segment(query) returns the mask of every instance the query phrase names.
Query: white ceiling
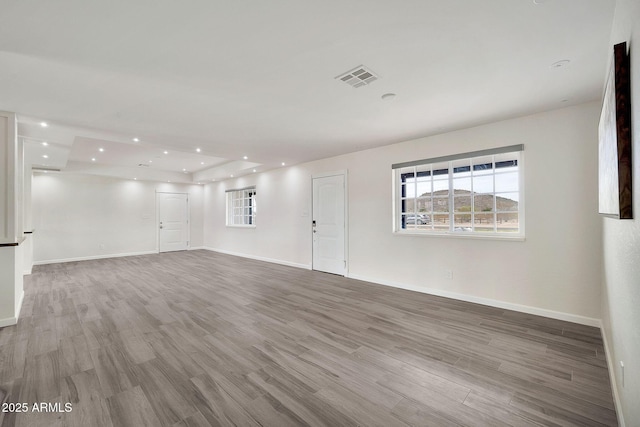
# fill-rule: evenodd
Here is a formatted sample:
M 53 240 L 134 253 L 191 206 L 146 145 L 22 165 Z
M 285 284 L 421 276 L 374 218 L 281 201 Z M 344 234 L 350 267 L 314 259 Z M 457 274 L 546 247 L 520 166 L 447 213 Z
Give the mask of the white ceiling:
M 148 173 L 142 179 L 168 179 L 179 175 L 184 182 L 225 177 L 316 159 L 601 98 L 615 0 L 537 0 L 436 0 L 326 0 L 314 2 L 279 0 L 245 2 L 150 0 L 91 2 L 84 0 L 31 1 L 0 0 L 0 110 L 17 112 L 31 161 L 47 167 L 126 177 Z M 379 79 L 357 90 L 334 78 L 362 64 L 378 74 Z M 90 160 L 98 147 L 106 150 L 94 163 Z M 553 62 L 570 59 L 566 66 L 554 69 Z M 158 161 L 148 168 L 136 166 L 146 160 Z M 384 93 L 398 94 L 393 100 L 381 100 Z M 39 127 L 41 120 L 50 123 L 48 128 Z

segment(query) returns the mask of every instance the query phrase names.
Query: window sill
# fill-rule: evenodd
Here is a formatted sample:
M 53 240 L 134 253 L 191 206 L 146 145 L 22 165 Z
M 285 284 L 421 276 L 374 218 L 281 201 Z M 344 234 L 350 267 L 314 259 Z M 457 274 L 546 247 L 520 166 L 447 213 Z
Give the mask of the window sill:
M 477 234 L 465 233 L 439 232 L 401 231 L 395 230 L 392 235 L 399 236 L 415 236 L 426 237 L 447 238 L 460 239 L 483 240 L 510 241 L 525 241 L 525 236 L 520 234 L 507 235 L 499 234 Z
M 226 227 L 233 228 L 242 228 L 255 229 L 256 227 L 256 225 L 226 225 Z

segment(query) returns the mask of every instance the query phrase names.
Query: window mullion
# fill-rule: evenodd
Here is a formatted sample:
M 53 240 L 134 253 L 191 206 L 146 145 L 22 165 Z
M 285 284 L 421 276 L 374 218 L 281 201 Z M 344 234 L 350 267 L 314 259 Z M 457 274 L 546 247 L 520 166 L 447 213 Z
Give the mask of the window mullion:
M 244 219 L 243 220 L 245 225 L 249 225 L 247 214 L 247 213 L 249 209 L 249 191 L 245 189 L 244 194 L 244 206 L 243 215 Z
M 493 197 L 493 218 L 494 216 L 493 231 L 495 233 L 497 233 L 497 207 L 496 186 L 496 174 L 497 168 L 496 170 L 495 154 L 492 159 L 493 163 Z
M 471 195 L 470 193 L 471 201 L 471 231 L 475 233 L 475 207 L 474 202 L 475 204 L 474 182 L 474 158 L 470 159 L 470 165 Z
M 449 212 L 449 220 L 450 222 L 449 227 L 449 231 L 452 232 L 454 224 L 453 207 L 453 200 L 454 202 L 453 193 L 454 192 L 453 185 L 453 162 L 449 161 L 448 164 L 449 191 L 449 204 L 448 208 Z
M 417 228 L 417 216 L 418 190 L 418 183 L 417 166 L 414 166 L 413 170 L 414 178 L 414 189 L 413 204 L 414 224 L 414 228 Z
M 434 173 L 433 164 L 431 164 L 429 169 L 430 173 L 430 207 L 431 205 L 430 214 L 430 226 L 431 230 L 435 230 L 435 220 L 434 211 L 435 213 L 434 204 L 434 198 L 433 194 L 434 190 Z
M 406 215 L 404 218 L 404 223 L 403 220 L 402 214 L 406 212 L 406 195 L 407 197 L 406 190 L 406 177 L 400 176 L 401 180 L 401 204 L 399 214 L 400 226 L 401 230 L 403 227 L 406 228 Z

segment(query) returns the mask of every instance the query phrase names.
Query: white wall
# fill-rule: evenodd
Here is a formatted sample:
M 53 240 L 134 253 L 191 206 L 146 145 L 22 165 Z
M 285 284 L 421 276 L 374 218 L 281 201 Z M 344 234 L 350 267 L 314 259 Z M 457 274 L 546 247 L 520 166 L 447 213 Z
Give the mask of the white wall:
M 149 252 L 157 251 L 156 198 L 156 191 L 189 193 L 191 216 L 191 247 L 202 247 L 203 225 L 203 186 L 126 180 L 88 175 L 79 175 L 59 173 L 39 173 L 34 175 L 32 187 L 32 212 L 34 232 L 34 260 L 35 264 L 52 261 Z
M 23 235 L 22 223 L 23 199 L 22 188 L 24 166 L 23 161 L 23 141 L 17 137 L 17 126 L 16 115 L 13 113 L 0 111 L 0 243 L 12 243 L 19 242 Z
M 0 327 L 16 324 L 22 302 L 23 294 L 23 249 L 23 199 L 22 188 L 24 167 L 23 162 L 23 142 L 17 138 L 16 115 L 12 113 L 0 111 L 0 297 Z M 6 244 L 14 244 L 17 246 L 6 246 Z
M 257 174 L 246 177 L 205 186 L 205 217 L 204 226 L 205 246 L 240 255 L 246 255 L 297 266 L 310 268 L 310 241 L 305 230 L 310 230 L 310 216 L 302 217 L 303 211 L 309 213 L 311 204 L 309 171 L 303 168 L 293 167 L 262 174 Z M 225 227 L 225 190 L 245 187 L 256 184 L 258 193 L 256 228 Z
M 23 287 L 22 262 L 23 245 L 16 246 L 0 247 L 0 294 L 3 298 L 0 298 L 0 328 L 6 326 L 16 324 L 20 311 L 24 294 Z
M 207 185 L 205 191 L 205 246 L 218 250 L 304 266 L 311 264 L 311 218 L 302 215 L 311 210 L 311 174 L 348 169 L 349 189 L 349 276 L 382 283 L 391 284 L 479 301 L 528 306 L 546 314 L 562 318 L 565 312 L 574 320 L 595 324 L 600 317 L 600 281 L 602 260 L 601 222 L 597 212 L 597 127 L 600 103 L 591 103 L 436 136 L 429 137 Z M 392 199 L 391 164 L 406 161 L 522 143 L 525 147 L 526 241 L 477 240 L 419 236 L 401 236 L 392 234 Z M 254 230 L 225 227 L 225 189 L 257 185 L 259 211 Z M 445 278 L 445 269 L 453 269 L 453 280 Z
M 640 219 L 640 149 L 640 3 L 636 0 L 617 0 L 611 39 L 611 51 L 613 45 L 625 40 L 630 48 L 631 70 L 632 139 L 633 195 L 633 220 L 617 220 L 603 217 L 604 269 L 602 307 L 605 335 L 612 362 L 616 391 L 622 406 L 622 413 L 627 426 L 640 426 L 640 345 Z M 625 364 L 625 378 L 623 383 L 619 361 Z

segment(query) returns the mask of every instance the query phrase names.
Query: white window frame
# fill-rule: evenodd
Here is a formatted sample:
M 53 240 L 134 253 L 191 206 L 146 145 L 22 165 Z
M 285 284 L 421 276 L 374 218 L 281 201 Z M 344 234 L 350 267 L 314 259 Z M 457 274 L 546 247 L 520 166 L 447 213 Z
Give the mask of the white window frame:
M 525 235 L 524 164 L 524 145 L 519 145 L 510 146 L 467 153 L 463 153 L 435 158 L 401 163 L 392 165 L 393 187 L 393 233 L 400 235 L 416 235 L 454 237 L 507 240 L 524 240 Z M 430 228 L 402 228 L 402 171 L 414 166 L 414 175 L 417 179 L 417 167 L 424 168 L 428 166 L 433 178 L 433 165 L 447 163 L 448 167 L 448 200 L 449 212 L 443 213 L 449 216 L 449 230 Z M 493 193 L 494 206 L 492 212 L 494 216 L 494 232 L 475 231 L 475 215 L 479 213 L 488 214 L 483 212 L 475 212 L 473 205 L 475 197 L 471 197 L 471 218 L 472 230 L 455 230 L 454 215 L 464 214 L 460 212 L 455 212 L 453 184 L 454 177 L 454 162 L 462 160 L 469 160 L 470 164 L 471 190 L 473 195 L 474 158 L 488 157 L 492 157 L 492 173 L 487 176 L 492 176 L 494 180 Z M 498 214 L 515 213 L 515 211 L 496 211 L 496 197 L 503 193 L 495 191 L 495 176 L 502 174 L 495 166 L 495 156 L 501 154 L 512 154 L 517 158 L 518 174 L 518 232 L 497 232 Z M 426 213 L 433 220 L 433 212 Z M 412 212 L 417 215 L 421 212 Z M 415 200 L 419 198 L 416 193 Z
M 252 186 L 244 188 L 227 190 L 225 195 L 226 203 L 226 227 L 233 227 L 256 228 L 257 205 L 256 200 L 256 187 Z

